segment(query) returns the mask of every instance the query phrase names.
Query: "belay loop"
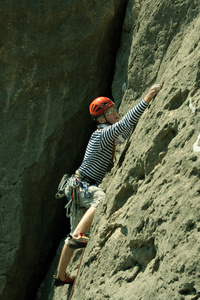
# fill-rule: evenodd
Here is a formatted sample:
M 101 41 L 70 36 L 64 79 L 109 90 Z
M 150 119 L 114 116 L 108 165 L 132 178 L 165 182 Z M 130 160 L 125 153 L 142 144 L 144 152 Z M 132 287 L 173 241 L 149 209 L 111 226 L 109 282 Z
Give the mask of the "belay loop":
M 76 176 L 79 186 L 82 187 L 84 190 L 84 197 L 86 198 L 90 198 L 91 197 L 91 193 L 88 189 L 89 184 L 85 181 L 81 179 L 80 179 L 77 177 Z

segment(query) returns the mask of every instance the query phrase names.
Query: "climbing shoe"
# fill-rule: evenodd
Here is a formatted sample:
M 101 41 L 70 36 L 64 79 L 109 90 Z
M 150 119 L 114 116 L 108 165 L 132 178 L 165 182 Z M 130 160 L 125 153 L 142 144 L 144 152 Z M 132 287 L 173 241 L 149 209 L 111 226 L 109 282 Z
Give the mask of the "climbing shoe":
M 63 281 L 55 275 L 53 276 L 55 280 L 54 285 L 57 286 L 61 286 L 67 284 L 73 284 L 74 282 L 74 280 L 75 278 L 71 276 L 68 275 L 70 274 L 66 274 L 65 276 L 65 280 Z
M 68 244 L 70 248 L 75 249 L 84 248 L 86 247 L 89 240 L 90 239 L 83 234 L 81 232 L 80 235 L 81 237 L 76 239 L 76 238 L 71 237 L 70 241 L 69 239 L 69 244 Z

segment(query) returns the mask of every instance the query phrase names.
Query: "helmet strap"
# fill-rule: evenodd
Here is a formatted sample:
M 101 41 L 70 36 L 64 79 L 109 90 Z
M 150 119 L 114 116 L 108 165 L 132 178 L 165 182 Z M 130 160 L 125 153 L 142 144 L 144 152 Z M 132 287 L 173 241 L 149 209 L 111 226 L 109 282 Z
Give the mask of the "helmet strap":
M 112 125 L 107 119 L 105 114 L 103 112 L 103 115 L 106 121 L 104 124 L 106 123 L 110 125 Z

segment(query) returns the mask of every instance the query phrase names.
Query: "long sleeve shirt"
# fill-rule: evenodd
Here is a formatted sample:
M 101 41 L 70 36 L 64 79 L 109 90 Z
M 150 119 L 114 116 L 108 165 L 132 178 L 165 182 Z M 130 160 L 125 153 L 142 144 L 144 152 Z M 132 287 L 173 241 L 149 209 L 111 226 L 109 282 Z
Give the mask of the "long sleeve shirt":
M 112 156 L 113 147 L 113 143 L 120 135 L 125 139 L 129 136 L 132 130 L 136 125 L 140 117 L 148 105 L 143 99 L 133 108 L 119 121 L 111 125 L 98 129 L 92 134 L 87 146 L 83 161 L 81 165 L 78 170 L 82 175 L 87 177 L 91 179 L 99 185 L 103 179 L 109 167 Z

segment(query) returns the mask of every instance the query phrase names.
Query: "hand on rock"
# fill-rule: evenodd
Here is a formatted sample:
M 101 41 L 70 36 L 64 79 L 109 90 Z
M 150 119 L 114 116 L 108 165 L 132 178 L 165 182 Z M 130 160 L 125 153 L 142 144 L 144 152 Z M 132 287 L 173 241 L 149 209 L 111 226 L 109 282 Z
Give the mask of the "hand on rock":
M 162 88 L 164 86 L 160 83 L 156 84 L 154 84 L 150 89 L 150 90 L 146 96 L 144 98 L 145 102 L 148 103 L 157 95 Z

